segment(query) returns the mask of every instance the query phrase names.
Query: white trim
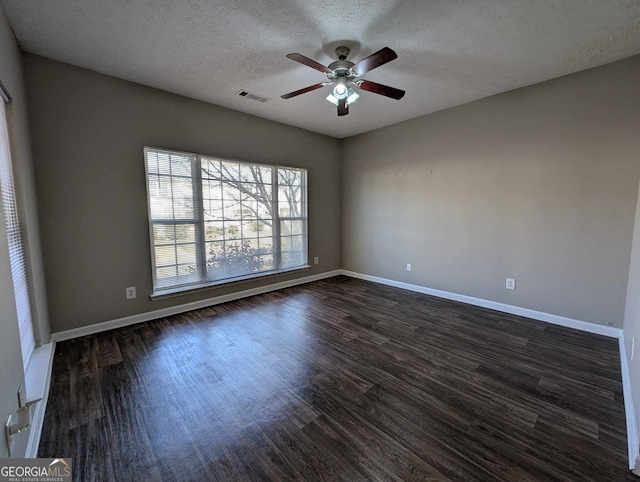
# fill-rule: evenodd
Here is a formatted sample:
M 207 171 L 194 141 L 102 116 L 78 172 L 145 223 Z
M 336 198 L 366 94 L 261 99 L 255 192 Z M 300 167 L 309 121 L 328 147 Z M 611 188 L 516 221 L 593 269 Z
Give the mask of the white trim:
M 627 360 L 624 336 L 619 339 L 619 346 L 621 362 L 621 369 L 626 421 L 628 447 L 629 469 L 633 471 L 636 465 L 637 458 L 640 458 L 640 444 L 639 435 L 637 429 L 633 398 L 629 368 Z
M 52 333 L 51 338 L 56 341 L 61 341 L 80 337 L 139 323 L 153 320 L 210 306 L 264 293 L 312 282 L 336 276 L 341 274 L 341 270 L 334 270 L 318 274 L 250 289 L 193 302 L 170 307 L 103 322 L 68 330 Z
M 25 458 L 36 458 L 40 441 L 44 420 L 48 398 L 51 380 L 53 360 L 55 351 L 55 341 L 36 348 L 33 353 L 25 378 L 26 391 L 28 399 L 42 398 L 42 400 L 36 404 L 32 416 L 32 421 L 28 439 Z
M 597 324 L 573 319 L 534 310 L 468 296 L 425 287 L 345 270 L 342 270 L 342 274 L 348 276 L 378 283 L 403 289 L 483 307 L 503 312 L 517 315 L 557 325 L 614 338 L 620 338 L 622 335 L 622 329 Z
M 228 285 L 231 283 L 237 284 L 249 282 L 258 279 L 264 279 L 270 277 L 302 271 L 307 271 L 312 268 L 309 264 L 293 267 L 280 270 L 276 270 L 254 274 L 245 275 L 229 279 L 226 279 L 212 282 L 192 284 L 169 289 L 156 291 L 150 295 L 150 299 L 154 301 L 181 296 L 203 291 L 218 286 Z

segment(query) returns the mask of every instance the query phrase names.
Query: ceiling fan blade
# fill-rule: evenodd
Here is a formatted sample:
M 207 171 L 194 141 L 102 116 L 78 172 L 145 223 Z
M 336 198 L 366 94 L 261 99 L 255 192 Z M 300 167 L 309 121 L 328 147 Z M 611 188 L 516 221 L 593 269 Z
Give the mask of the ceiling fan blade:
M 360 80 L 355 84 L 360 88 L 367 91 L 399 100 L 405 95 L 405 91 L 381 84 L 374 82 L 366 80 Z
M 319 84 L 312 85 L 304 88 L 281 96 L 282 99 L 289 99 L 296 96 L 315 90 L 323 87 L 329 83 L 317 83 Z
M 327 74 L 331 74 L 333 71 L 327 67 L 305 56 L 298 53 L 291 53 L 285 56 L 290 59 L 298 62 L 302 64 Z
M 398 57 L 395 51 L 385 46 L 384 48 L 355 64 L 352 69 L 356 74 L 361 75 L 393 60 Z
M 348 115 L 349 111 L 347 102 L 345 97 L 345 99 L 340 99 L 338 105 L 338 116 L 341 116 Z

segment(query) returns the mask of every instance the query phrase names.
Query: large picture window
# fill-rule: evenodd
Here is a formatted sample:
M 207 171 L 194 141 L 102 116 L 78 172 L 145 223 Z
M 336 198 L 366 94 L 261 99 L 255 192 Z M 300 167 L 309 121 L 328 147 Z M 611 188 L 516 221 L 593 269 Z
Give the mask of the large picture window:
M 154 290 L 154 295 L 304 267 L 308 265 L 307 242 L 306 170 L 221 159 L 216 157 L 151 148 L 145 148 Z

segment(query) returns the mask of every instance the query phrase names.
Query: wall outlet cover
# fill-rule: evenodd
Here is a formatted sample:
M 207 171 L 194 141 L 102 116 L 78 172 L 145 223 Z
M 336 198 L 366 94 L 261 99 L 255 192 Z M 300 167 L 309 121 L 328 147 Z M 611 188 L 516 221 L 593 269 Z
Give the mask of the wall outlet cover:
M 511 278 L 506 278 L 506 289 L 513 290 L 517 289 L 516 288 L 516 280 Z

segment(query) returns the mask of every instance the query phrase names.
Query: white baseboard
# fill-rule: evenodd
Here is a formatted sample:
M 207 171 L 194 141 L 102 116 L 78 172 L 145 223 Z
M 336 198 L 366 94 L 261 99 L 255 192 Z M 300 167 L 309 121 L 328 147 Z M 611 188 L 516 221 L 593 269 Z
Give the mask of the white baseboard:
M 334 270 L 328 272 L 281 282 L 206 299 L 130 316 L 54 333 L 51 336 L 52 340 L 59 341 L 67 340 L 93 334 L 139 323 L 153 320 L 198 309 L 243 298 L 316 281 L 340 275 L 342 270 Z
M 635 412 L 629 368 L 627 360 L 625 341 L 623 336 L 619 340 L 622 380 L 626 420 L 628 445 L 629 469 L 640 468 L 635 466 L 640 456 L 640 438 L 637 429 Z
M 28 399 L 32 399 L 41 398 L 42 400 L 36 404 L 33 409 L 31 426 L 28 439 L 25 458 L 36 458 L 40 441 L 48 399 L 52 370 L 53 360 L 55 352 L 55 341 L 36 348 L 33 353 L 26 375 L 26 390 Z
M 468 296 L 392 280 L 346 270 L 342 270 L 343 275 L 374 282 L 390 286 L 425 294 L 478 306 L 533 319 L 557 325 L 614 338 L 620 338 L 622 335 L 622 329 L 597 324 L 573 319 L 534 310 Z

